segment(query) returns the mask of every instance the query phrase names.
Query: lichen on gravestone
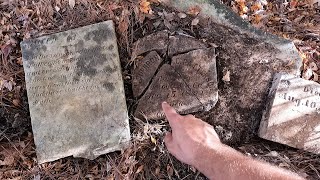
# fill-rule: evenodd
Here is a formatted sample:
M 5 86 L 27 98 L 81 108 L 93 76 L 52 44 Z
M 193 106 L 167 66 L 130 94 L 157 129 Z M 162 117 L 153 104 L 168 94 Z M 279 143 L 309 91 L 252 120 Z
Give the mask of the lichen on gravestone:
M 268 97 L 268 104 L 261 121 L 259 132 L 259 136 L 266 139 L 291 146 L 297 148 L 306 150 L 315 153 L 320 154 L 320 86 L 318 83 L 306 80 L 292 75 L 279 73 L 275 75 Z
M 38 163 L 42 163 L 56 160 L 68 156 L 72 156 L 93 159 L 102 154 L 122 149 L 130 139 L 130 135 L 127 110 L 125 99 L 120 63 L 114 26 L 112 21 L 106 21 L 100 23 L 24 41 L 21 44 L 29 106 L 32 126 L 36 148 Z

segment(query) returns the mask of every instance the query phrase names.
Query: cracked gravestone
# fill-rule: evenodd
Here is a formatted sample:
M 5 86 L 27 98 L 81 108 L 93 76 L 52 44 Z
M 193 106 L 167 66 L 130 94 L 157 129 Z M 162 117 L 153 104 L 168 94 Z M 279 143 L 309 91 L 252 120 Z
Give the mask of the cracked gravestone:
M 299 78 L 292 75 L 284 74 L 277 74 L 274 79 L 273 84 L 268 96 L 269 100 L 268 104 L 261 121 L 259 132 L 259 136 L 266 139 L 291 146 L 297 148 L 306 150 L 315 153 L 320 154 L 320 85 L 317 83 Z
M 171 8 L 180 11 L 188 12 L 193 7 L 197 7 L 201 10 L 197 17 L 199 18 L 199 23 L 193 27 L 198 39 L 204 39 L 206 43 L 211 44 L 216 48 L 217 58 L 217 74 L 219 86 L 219 100 L 215 106 L 208 112 L 198 113 L 199 117 L 213 125 L 222 127 L 226 134 L 232 134 L 232 136 L 221 136 L 224 142 L 233 143 L 243 143 L 248 142 L 256 135 L 262 115 L 270 86 L 275 73 L 280 72 L 284 72 L 299 76 L 302 61 L 294 44 L 289 40 L 284 39 L 255 28 L 241 18 L 228 7 L 222 4 L 217 0 L 190 0 L 186 1 L 176 0 L 163 0 L 162 2 Z M 186 32 L 184 27 L 178 25 L 191 23 L 186 19 L 178 19 L 182 22 L 174 21 L 170 23 L 174 25 L 169 31 L 182 32 Z
M 161 107 L 161 102 L 166 101 L 174 107 L 179 112 L 184 114 L 203 110 L 208 111 L 215 105 L 218 99 L 218 95 L 215 52 L 214 48 L 207 48 L 204 43 L 192 37 L 184 35 L 179 35 L 171 36 L 165 31 L 161 31 L 145 37 L 137 41 L 134 45 L 135 48 L 133 54 L 137 55 L 146 54 L 146 56 L 137 62 L 137 66 L 133 71 L 133 92 L 134 96 L 140 98 L 135 112 L 135 116 L 140 117 L 144 117 L 148 119 L 160 119 L 164 117 Z M 153 44 L 156 48 L 140 46 L 136 44 L 150 44 L 150 40 L 154 40 L 160 37 L 162 38 L 158 46 L 158 41 L 152 41 L 151 47 Z M 164 47 L 162 42 L 167 42 Z M 163 48 L 167 53 L 163 54 Z M 158 50 L 158 52 L 152 50 Z
M 33 132 L 36 148 L 38 163 L 42 163 L 56 160 L 68 156 L 82 157 L 92 159 L 102 154 L 122 149 L 125 144 L 130 140 L 130 136 L 128 118 L 121 71 L 117 47 L 117 42 L 112 20 L 79 28 L 34 39 L 26 40 L 21 43 L 27 91 Z

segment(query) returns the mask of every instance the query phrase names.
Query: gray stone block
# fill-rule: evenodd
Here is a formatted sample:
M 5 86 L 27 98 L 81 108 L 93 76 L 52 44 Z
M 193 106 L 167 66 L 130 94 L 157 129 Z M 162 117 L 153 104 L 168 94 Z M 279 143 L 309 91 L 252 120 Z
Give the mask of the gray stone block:
M 284 74 L 277 74 L 274 79 L 273 84 L 268 97 L 269 99 L 267 107 L 263 115 L 259 131 L 259 136 L 266 139 L 291 146 L 297 148 L 306 150 L 315 153 L 320 154 L 320 85 L 317 83 L 299 78 L 292 75 Z
M 163 55 L 167 59 L 162 63 L 157 55 L 152 65 L 149 61 L 151 56 L 156 55 L 154 51 L 151 52 L 144 58 L 137 63 L 137 67 L 133 71 L 133 93 L 137 98 L 142 92 L 134 115 L 140 118 L 155 119 L 165 118 L 161 108 L 161 102 L 166 101 L 174 107 L 178 112 L 183 114 L 187 113 L 191 113 L 199 111 L 208 111 L 214 107 L 218 100 L 218 89 L 216 65 L 216 56 L 214 48 L 207 48 L 204 43 L 192 37 L 181 35 L 167 37 L 167 43 L 164 49 L 168 49 L 168 53 Z M 159 32 L 147 36 L 139 40 L 135 44 L 142 42 L 150 45 L 149 50 L 158 49 L 157 47 L 162 47 L 162 42 L 150 41 L 158 38 Z M 143 50 L 137 49 L 133 54 L 145 53 L 148 52 L 144 46 L 140 46 Z M 146 85 L 148 81 L 151 85 Z M 155 77 L 150 79 L 151 75 Z M 152 46 L 157 48 L 152 48 Z
M 102 154 L 121 149 L 130 139 L 129 124 L 120 64 L 117 45 L 117 41 L 112 20 L 100 23 L 25 41 L 21 43 L 26 83 L 32 126 L 36 148 L 38 163 L 42 163 L 56 160 L 68 156 L 82 157 L 92 159 Z

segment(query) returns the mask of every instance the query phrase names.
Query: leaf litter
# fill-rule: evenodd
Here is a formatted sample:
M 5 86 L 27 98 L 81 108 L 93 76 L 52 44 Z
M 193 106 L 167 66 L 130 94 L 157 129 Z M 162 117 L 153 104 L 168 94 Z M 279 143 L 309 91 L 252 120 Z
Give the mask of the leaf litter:
M 37 165 L 29 114 L 19 42 L 30 38 L 74 28 L 110 19 L 114 21 L 116 25 L 121 63 L 124 68 L 124 77 L 128 107 L 132 109 L 135 100 L 130 92 L 131 78 L 128 62 L 131 55 L 131 46 L 134 41 L 154 31 L 166 29 L 173 29 L 178 25 L 184 27 L 184 30 L 196 35 L 197 26 L 201 23 L 197 16 L 202 11 L 198 6 L 190 7 L 187 12 L 177 12 L 162 6 L 159 0 L 119 1 L 105 1 L 101 0 L 93 1 L 73 0 L 63 1 L 59 0 L 51 1 L 15 1 L 5 0 L 0 2 L 0 104 L 0 179 L 69 179 L 78 178 L 96 179 L 143 179 L 158 178 L 169 179 L 173 176 L 183 178 L 193 179 L 203 177 L 193 168 L 180 163 L 167 152 L 162 139 L 165 133 L 169 130 L 166 122 L 162 121 L 154 122 L 142 121 L 131 116 L 132 144 L 126 149 L 119 153 L 113 153 L 101 156 L 93 161 L 77 158 L 65 158 L 54 162 Z M 304 78 L 319 82 L 320 53 L 320 17 L 319 0 L 297 1 L 237 0 L 224 0 L 225 4 L 256 27 L 272 33 L 292 40 L 300 52 L 304 65 L 302 74 Z M 297 172 L 310 179 L 320 179 L 320 157 L 316 155 L 259 139 L 253 139 L 250 144 L 238 145 L 231 145 L 246 154 L 265 160 L 274 164 Z M 230 79 L 230 71 L 226 70 L 223 78 L 227 83 Z

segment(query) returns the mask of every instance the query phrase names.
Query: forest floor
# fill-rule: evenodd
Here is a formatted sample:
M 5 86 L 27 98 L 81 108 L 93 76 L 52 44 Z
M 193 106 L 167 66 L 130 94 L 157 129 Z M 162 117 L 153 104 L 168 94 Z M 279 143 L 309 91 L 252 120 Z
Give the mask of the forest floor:
M 129 0 L 118 2 L 99 0 L 70 0 L 34 1 L 0 0 L 0 126 L 0 179 L 7 179 L 164 179 L 207 179 L 194 168 L 181 163 L 168 153 L 163 143 L 162 137 L 168 128 L 167 122 L 163 121 L 147 122 L 131 117 L 130 123 L 132 135 L 132 142 L 129 148 L 123 151 L 103 155 L 92 161 L 79 158 L 68 157 L 52 162 L 39 165 L 37 163 L 28 105 L 21 52 L 19 43 L 23 40 L 87 25 L 111 19 L 115 22 L 119 49 L 128 106 L 133 105 L 134 101 L 131 89 L 131 61 L 132 45 L 137 39 L 157 31 L 166 29 L 171 30 L 175 27 L 182 27 L 187 31 L 196 35 L 197 29 L 203 28 L 198 16 L 201 11 L 198 7 L 191 7 L 188 12 L 179 12 L 164 6 L 157 0 Z M 223 3 L 258 28 L 293 41 L 302 57 L 304 65 L 302 72 L 303 78 L 319 82 L 320 68 L 320 0 L 283 1 L 279 0 L 224 0 Z M 294 171 L 309 179 L 320 179 L 320 156 L 255 137 L 246 143 L 234 143 L 228 144 L 249 156 L 264 160 L 276 165 Z

